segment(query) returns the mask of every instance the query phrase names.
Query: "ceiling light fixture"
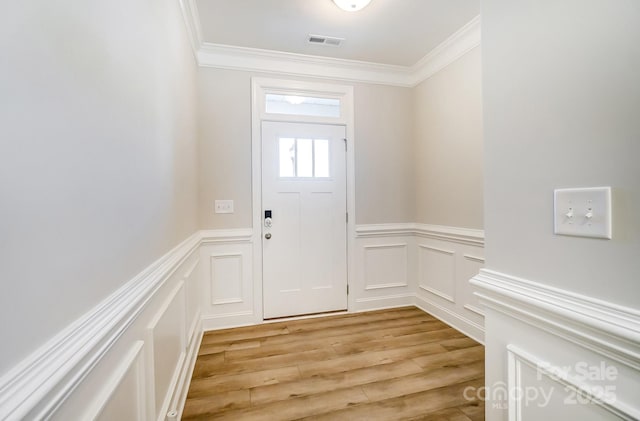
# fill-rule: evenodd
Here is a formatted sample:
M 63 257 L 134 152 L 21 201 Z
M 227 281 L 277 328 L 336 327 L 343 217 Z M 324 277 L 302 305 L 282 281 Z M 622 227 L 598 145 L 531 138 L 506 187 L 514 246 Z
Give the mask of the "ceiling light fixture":
M 333 0 L 336 5 L 340 8 L 346 11 L 352 12 L 361 10 L 369 4 L 371 0 Z

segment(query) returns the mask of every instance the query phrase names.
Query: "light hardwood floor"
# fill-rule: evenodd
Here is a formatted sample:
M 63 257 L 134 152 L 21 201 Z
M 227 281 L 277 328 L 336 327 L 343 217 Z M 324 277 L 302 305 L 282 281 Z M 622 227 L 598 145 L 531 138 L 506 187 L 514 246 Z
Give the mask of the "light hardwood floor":
M 292 420 L 296 419 L 331 420 L 484 420 L 484 402 L 465 400 L 464 391 L 469 386 L 477 389 L 484 385 L 484 347 L 414 306 L 395 309 L 282 322 L 209 332 L 204 335 L 193 375 L 183 416 L 183 420 Z

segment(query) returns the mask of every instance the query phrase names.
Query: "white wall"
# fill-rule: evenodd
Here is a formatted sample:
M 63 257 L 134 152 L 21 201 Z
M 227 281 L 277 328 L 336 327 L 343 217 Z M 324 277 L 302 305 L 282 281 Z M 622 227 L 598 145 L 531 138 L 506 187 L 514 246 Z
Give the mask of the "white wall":
M 544 390 L 553 392 L 551 402 L 506 402 L 493 395 L 487 405 L 487 420 L 554 419 L 639 419 L 640 413 L 636 392 L 640 386 L 640 367 L 637 356 L 640 351 L 640 283 L 640 221 L 640 167 L 636 159 L 640 154 L 640 44 L 640 9 L 636 0 L 585 1 L 489 0 L 483 1 L 482 46 L 485 143 L 485 219 L 487 268 L 474 281 L 481 289 L 481 300 L 486 306 L 486 380 L 488 388 L 537 392 Z M 607 186 L 613 187 L 613 240 L 604 240 L 553 235 L 553 188 Z M 613 401 L 597 402 L 595 391 L 613 387 Z M 567 384 L 588 398 L 566 400 Z M 578 363 L 592 371 L 592 378 L 580 376 Z M 537 367 L 549 364 L 556 374 L 550 377 Z M 615 375 L 604 379 L 602 365 L 615 369 Z
M 416 199 L 415 222 L 437 225 L 482 229 L 483 225 L 482 105 L 481 54 L 480 47 L 476 47 L 413 89 L 413 101 L 415 149 Z
M 95 2 L 37 1 L 4 3 L 0 15 L 0 50 L 3 56 L 0 71 L 0 277 L 3 286 L 0 298 L 1 337 L 5 346 L 0 347 L 0 375 L 196 230 L 197 191 L 195 67 L 177 2 L 169 0 L 147 0 Z
M 412 89 L 378 85 L 354 84 L 355 137 L 356 219 L 356 224 L 375 224 L 395 222 L 415 222 L 415 199 L 416 185 L 414 175 L 414 151 L 413 114 L 411 100 Z
M 490 268 L 632 307 L 638 307 L 640 263 L 640 221 L 637 217 L 640 207 L 640 118 L 640 47 L 636 41 L 640 38 L 638 2 L 634 0 L 590 1 L 511 1 L 487 0 L 483 7 L 483 55 L 485 135 L 485 227 L 487 234 L 487 264 Z M 598 240 L 553 235 L 553 188 L 585 186 L 613 186 L 613 240 Z
M 251 226 L 251 105 L 250 82 L 252 76 L 265 76 L 257 73 L 209 68 L 199 68 L 200 166 L 199 220 L 201 229 L 246 228 Z M 413 144 L 411 98 L 411 89 L 356 83 L 354 87 L 355 104 L 356 180 L 356 218 L 358 223 L 405 222 L 413 220 L 415 185 L 413 179 Z M 213 208 L 215 199 L 234 199 L 235 214 L 214 214 Z

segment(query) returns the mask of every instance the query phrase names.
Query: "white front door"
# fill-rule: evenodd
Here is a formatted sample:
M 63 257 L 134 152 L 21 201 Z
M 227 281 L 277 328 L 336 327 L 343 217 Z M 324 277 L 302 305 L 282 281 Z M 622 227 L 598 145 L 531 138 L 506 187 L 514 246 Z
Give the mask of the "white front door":
M 345 127 L 337 125 L 272 122 L 262 122 L 262 218 L 264 319 L 347 309 L 346 180 Z

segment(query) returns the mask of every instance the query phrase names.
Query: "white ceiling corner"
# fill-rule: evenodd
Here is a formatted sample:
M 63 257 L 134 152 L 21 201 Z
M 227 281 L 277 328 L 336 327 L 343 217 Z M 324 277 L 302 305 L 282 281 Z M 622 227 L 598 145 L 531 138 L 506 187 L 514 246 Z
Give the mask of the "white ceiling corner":
M 412 66 L 395 65 L 312 55 L 211 43 L 203 41 L 201 23 L 196 0 L 178 0 L 180 4 L 190 40 L 198 65 L 205 67 L 264 72 L 284 75 L 303 76 L 346 81 L 371 83 L 407 87 L 412 87 L 427 79 L 471 50 L 481 44 L 481 21 L 479 15 L 451 35 Z

